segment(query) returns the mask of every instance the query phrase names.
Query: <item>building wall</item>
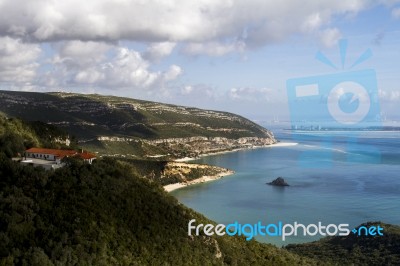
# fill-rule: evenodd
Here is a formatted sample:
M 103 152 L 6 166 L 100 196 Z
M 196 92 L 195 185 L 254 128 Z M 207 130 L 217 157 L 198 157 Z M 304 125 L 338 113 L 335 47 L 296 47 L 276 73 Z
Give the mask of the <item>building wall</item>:
M 64 166 L 64 164 L 53 164 L 55 163 L 41 164 L 43 163 L 39 164 L 31 161 L 21 161 L 20 163 L 24 165 L 31 165 L 35 167 L 41 167 L 45 169 L 46 170 L 53 170 Z
M 84 159 L 84 162 L 91 164 L 92 164 L 93 160 L 97 159 L 96 158 L 93 158 L 89 159 Z
M 60 158 L 55 156 L 56 155 L 51 154 L 35 153 L 30 152 L 26 152 L 25 154 L 26 158 L 31 158 L 45 160 L 55 162 L 58 164 L 62 163 L 61 162 Z M 94 158 L 86 159 L 84 159 L 84 161 L 90 164 L 96 159 L 95 156 Z
M 54 155 L 50 154 L 33 153 L 26 152 L 26 157 L 30 158 L 45 159 L 43 160 L 55 161 L 56 159 Z

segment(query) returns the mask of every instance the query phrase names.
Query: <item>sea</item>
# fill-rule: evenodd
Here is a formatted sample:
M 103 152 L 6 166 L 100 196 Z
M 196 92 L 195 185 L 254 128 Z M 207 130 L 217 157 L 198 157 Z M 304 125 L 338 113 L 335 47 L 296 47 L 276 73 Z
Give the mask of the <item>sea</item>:
M 264 225 L 271 224 L 311 224 L 348 224 L 350 230 L 363 223 L 370 221 L 380 221 L 386 223 L 400 225 L 400 131 L 294 131 L 276 128 L 273 133 L 281 143 L 290 143 L 294 145 L 250 149 L 204 157 L 191 162 L 220 166 L 234 170 L 235 174 L 215 181 L 186 187 L 170 193 L 182 203 L 218 223 L 227 224 L 238 222 L 238 224 L 255 224 L 260 222 Z M 310 242 L 322 238 L 319 234 L 313 236 L 300 234 L 296 236 L 287 237 L 284 242 L 279 235 L 255 236 L 257 241 L 283 246 L 288 244 Z M 278 187 L 265 184 L 281 176 L 290 186 Z

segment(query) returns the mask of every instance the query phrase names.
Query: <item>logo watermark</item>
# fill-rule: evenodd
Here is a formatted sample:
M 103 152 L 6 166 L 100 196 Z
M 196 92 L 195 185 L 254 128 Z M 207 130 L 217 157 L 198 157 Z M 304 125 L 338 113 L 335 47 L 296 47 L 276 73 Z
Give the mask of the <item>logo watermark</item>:
M 347 40 L 340 40 L 339 45 L 342 69 L 335 73 L 323 75 L 295 78 L 287 80 L 287 91 L 292 130 L 299 131 L 318 131 L 343 130 L 352 132 L 352 137 L 347 140 L 347 150 L 354 151 L 359 150 L 359 145 L 355 136 L 354 132 L 376 129 L 381 127 L 380 111 L 376 73 L 374 69 L 352 70 L 357 66 L 368 59 L 372 56 L 372 52 L 369 48 L 361 54 L 358 59 L 345 70 L 345 65 L 347 50 Z M 332 162 L 332 152 L 335 147 L 332 147 L 332 140 L 328 137 L 321 136 L 321 146 L 327 149 L 319 154 L 312 154 L 317 151 L 306 151 L 300 156 L 299 161 L 304 167 L 330 167 Z M 371 163 L 376 163 L 380 162 L 380 151 L 374 147 L 370 147 L 366 154 L 369 155 L 358 162 Z M 334 64 L 322 53 L 318 52 L 316 56 L 317 60 L 337 70 L 340 68 Z M 308 157 L 317 155 L 323 163 L 309 165 Z M 304 137 L 301 133 L 295 135 L 298 141 L 302 141 Z M 347 156 L 347 161 L 354 161 L 354 156 Z
M 232 236 L 245 236 L 247 241 L 252 239 L 257 236 L 266 237 L 280 237 L 282 241 L 285 241 L 287 237 L 300 236 L 314 236 L 318 235 L 322 237 L 327 236 L 346 236 L 352 233 L 359 236 L 383 236 L 383 229 L 380 225 L 361 226 L 352 230 L 349 229 L 349 224 L 329 224 L 325 225 L 320 221 L 315 224 L 304 224 L 296 222 L 292 223 L 284 223 L 280 221 L 276 223 L 270 223 L 266 224 L 260 221 L 253 224 L 246 223 L 242 224 L 236 221 L 227 225 L 223 224 L 219 224 L 215 225 L 211 224 L 195 224 L 197 220 L 193 219 L 188 222 L 188 235 L 190 236 L 194 235 L 198 236 L 203 233 L 205 235 L 210 236 L 214 235 L 221 236 L 227 235 Z

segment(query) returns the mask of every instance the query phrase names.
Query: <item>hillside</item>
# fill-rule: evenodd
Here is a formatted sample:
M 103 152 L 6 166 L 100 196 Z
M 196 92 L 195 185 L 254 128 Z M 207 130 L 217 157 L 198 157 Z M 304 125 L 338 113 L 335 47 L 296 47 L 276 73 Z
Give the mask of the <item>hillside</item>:
M 304 259 L 285 250 L 253 241 L 246 242 L 244 238 L 232 237 L 208 237 L 204 235 L 188 237 L 187 232 L 187 222 L 192 219 L 205 223 L 213 223 L 205 217 L 182 205 L 174 198 L 165 192 L 159 184 L 137 176 L 133 174 L 134 170 L 129 164 L 111 159 L 99 159 L 91 165 L 74 160 L 70 161 L 67 167 L 47 172 L 39 168 L 23 167 L 0 154 L 0 230 L 0 265 L 186 265 L 309 265 L 316 264 L 310 259 Z
M 55 126 L 36 121 L 32 122 L 28 122 L 14 118 L 7 118 L 0 113 L 0 151 L 10 158 L 23 154 L 25 150 L 32 147 L 55 148 L 75 148 L 77 144 L 75 139 L 73 137 L 69 137 L 68 133 Z M 70 142 L 67 147 L 66 143 L 67 138 Z
M 267 145 L 276 142 L 271 132 L 264 128 L 240 116 L 230 113 L 207 110 L 111 96 L 89 95 L 70 93 L 47 93 L 0 91 L 0 111 L 9 117 L 18 117 L 27 121 L 40 121 L 60 127 L 78 138 L 79 143 L 86 148 L 106 154 L 118 154 L 131 155 L 140 157 L 161 155 L 173 157 L 196 156 L 200 154 L 246 147 Z
M 294 244 L 286 246 L 286 249 L 297 254 L 322 261 L 330 262 L 339 265 L 400 265 L 400 228 L 399 226 L 387 224 L 379 222 L 370 222 L 358 226 L 364 226 L 368 227 L 372 225 L 375 226 L 379 225 L 383 228 L 385 232 L 383 236 L 365 236 L 361 237 L 353 234 L 341 237 L 328 237 L 311 243 L 299 244 Z
M 187 184 L 196 180 L 201 181 L 200 179 L 206 176 L 223 176 L 235 173 L 228 169 L 216 166 L 200 164 L 176 162 L 157 160 L 133 159 L 123 159 L 119 158 L 119 160 L 128 163 L 135 171 L 134 173 L 138 176 L 144 177 L 150 180 L 157 182 L 162 185 L 166 185 L 178 183 L 183 183 Z
M 69 136 L 66 132 L 53 125 L 46 124 L 38 121 L 32 122 L 28 122 L 15 118 L 7 118 L 0 113 L 0 152 L 9 158 L 20 157 L 24 154 L 25 150 L 34 147 L 62 149 L 79 149 L 74 137 Z M 206 176 L 219 176 L 233 173 L 230 170 L 215 166 L 166 161 L 155 158 L 142 158 L 136 159 L 120 158 L 120 160 L 129 164 L 134 170 L 135 175 L 146 178 L 164 185 L 179 183 L 187 183 Z M 73 141 L 65 142 L 70 139 Z

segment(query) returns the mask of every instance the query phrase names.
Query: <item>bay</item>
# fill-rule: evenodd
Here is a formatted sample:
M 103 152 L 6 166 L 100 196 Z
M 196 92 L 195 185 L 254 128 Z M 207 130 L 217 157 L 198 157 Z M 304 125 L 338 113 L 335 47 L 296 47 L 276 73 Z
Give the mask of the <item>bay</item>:
M 296 222 L 304 224 L 338 224 L 345 223 L 350 225 L 349 230 L 362 223 L 369 221 L 380 221 L 393 224 L 400 224 L 400 147 L 399 132 L 293 132 L 278 130 L 275 135 L 283 142 L 297 142 L 295 146 L 260 148 L 204 157 L 193 162 L 220 166 L 235 170 L 235 174 L 216 181 L 187 187 L 171 192 L 179 201 L 219 223 L 228 224 L 237 221 L 242 224 L 248 223 L 253 224 L 260 221 L 264 224 L 283 222 L 292 224 Z M 294 243 L 301 243 L 316 240 L 322 236 L 307 236 L 300 235 L 287 238 L 284 242 L 279 236 L 256 236 L 257 241 L 272 243 L 278 246 Z M 280 176 L 290 183 L 290 187 L 276 187 L 265 184 Z

